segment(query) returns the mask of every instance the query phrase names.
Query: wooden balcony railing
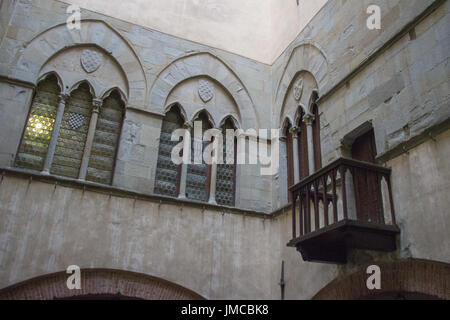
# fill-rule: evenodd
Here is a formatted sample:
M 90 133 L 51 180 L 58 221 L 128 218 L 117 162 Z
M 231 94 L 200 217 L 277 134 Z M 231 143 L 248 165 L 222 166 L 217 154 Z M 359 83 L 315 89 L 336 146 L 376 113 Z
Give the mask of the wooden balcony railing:
M 306 261 L 345 262 L 347 248 L 356 248 L 388 251 L 395 250 L 395 236 L 399 231 L 396 225 L 391 182 L 391 169 L 368 163 L 345 158 L 341 158 L 334 162 L 290 188 L 293 200 L 292 227 L 293 240 L 288 245 L 297 247 Z

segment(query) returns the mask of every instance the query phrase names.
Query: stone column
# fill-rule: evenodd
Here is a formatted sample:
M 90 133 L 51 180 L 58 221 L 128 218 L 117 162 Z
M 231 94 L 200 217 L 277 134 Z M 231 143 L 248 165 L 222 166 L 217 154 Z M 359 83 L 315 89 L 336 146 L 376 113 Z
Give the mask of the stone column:
M 89 161 L 96 130 L 99 112 L 103 102 L 101 99 L 93 99 L 93 109 L 91 118 L 87 137 L 81 165 L 80 170 L 79 176 L 79 180 L 85 180 L 86 178 Z
M 309 170 L 309 174 L 311 175 L 315 173 L 315 154 L 314 145 L 313 126 L 314 116 L 310 114 L 309 114 L 304 117 L 304 121 L 307 127 L 308 147 L 308 154 Z
M 59 103 L 51 137 L 42 173 L 47 175 L 50 174 L 51 167 L 53 162 L 55 152 L 60 130 L 65 109 L 66 104 L 69 96 L 65 94 L 59 94 Z
M 287 181 L 288 181 L 287 171 L 288 173 L 287 152 L 287 137 L 283 135 L 279 137 L 280 143 L 280 167 L 278 179 L 279 183 L 280 193 L 280 198 L 281 205 L 288 204 L 289 194 L 288 185 Z
M 291 127 L 290 132 L 293 136 L 293 140 L 292 138 L 293 144 L 293 159 L 294 165 L 293 163 L 294 171 L 294 183 L 297 184 L 300 182 L 300 166 L 299 161 L 298 136 L 299 128 L 297 127 Z
M 181 172 L 180 183 L 179 196 L 177 196 L 181 199 L 186 199 L 186 185 L 188 165 L 191 161 L 191 132 L 193 128 L 193 124 L 190 122 L 185 122 L 184 127 L 185 131 L 183 141 L 183 160 Z

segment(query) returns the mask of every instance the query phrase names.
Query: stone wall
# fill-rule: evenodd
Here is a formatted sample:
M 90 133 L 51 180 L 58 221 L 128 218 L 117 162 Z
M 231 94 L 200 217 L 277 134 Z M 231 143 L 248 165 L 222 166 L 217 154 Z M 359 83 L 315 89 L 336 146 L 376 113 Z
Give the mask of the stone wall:
M 86 192 L 75 182 L 60 184 L 62 179 L 54 177 L 29 179 L 29 174 L 7 174 L 0 185 L 0 288 L 34 277 L 62 271 L 72 263 L 84 268 L 104 268 L 125 270 L 148 274 L 171 281 L 211 299 L 278 299 L 281 261 L 286 260 L 287 299 L 311 298 L 330 281 L 361 270 L 367 263 L 415 258 L 449 262 L 448 231 L 448 182 L 449 132 L 445 124 L 449 117 L 449 30 L 450 5 L 448 1 L 412 0 L 380 1 L 383 19 L 381 31 L 369 31 L 365 25 L 367 16 L 363 1 L 330 1 L 274 64 L 270 66 L 217 49 L 167 35 L 83 9 L 82 31 L 69 32 L 65 27 L 67 5 L 53 0 L 17 1 L 9 27 L 0 47 L 0 168 L 12 167 L 30 106 L 34 84 L 48 72 L 55 71 L 63 74 L 65 66 L 58 65 L 58 54 L 93 47 L 104 52 L 115 71 L 113 79 L 122 90 L 128 101 L 113 188 L 88 185 Z M 162 119 L 168 106 L 174 103 L 182 104 L 189 120 L 203 107 L 210 111 L 217 126 L 226 115 L 233 115 L 242 128 L 279 128 L 286 118 L 295 121 L 299 112 L 292 97 L 294 82 L 304 76 L 305 84 L 301 104 L 307 113 L 312 92 L 318 90 L 320 100 L 322 153 L 324 165 L 348 153 L 348 140 L 369 123 L 374 127 L 380 161 L 393 169 L 392 180 L 397 217 L 401 232 L 398 251 L 390 254 L 353 252 L 349 264 L 342 267 L 304 262 L 294 249 L 285 247 L 291 236 L 291 217 L 290 212 L 267 215 L 287 203 L 286 170 L 273 177 L 260 177 L 258 166 L 241 166 L 238 172 L 238 210 L 232 213 L 226 208 L 152 197 Z M 207 79 L 216 84 L 217 98 L 202 104 L 195 92 L 198 79 Z M 77 65 L 70 77 L 85 76 Z M 68 82 L 63 90 L 71 90 Z M 130 196 L 129 189 L 139 195 Z
M 189 205 L 181 206 L 168 200 L 159 201 L 129 197 L 110 196 L 108 191 L 86 185 L 86 191 L 79 187 L 65 186 L 62 180 L 58 184 L 33 180 L 6 173 L 0 186 L 0 243 L 2 247 L 0 254 L 0 289 L 36 277 L 63 271 L 70 265 L 77 265 L 84 269 L 107 269 L 131 271 L 158 277 L 185 287 L 209 299 L 239 299 L 270 298 L 271 284 L 266 278 L 271 272 L 271 221 L 262 215 L 246 215 Z
M 67 17 L 66 10 L 68 5 L 57 1 L 18 1 L 5 40 L 0 48 L 0 75 L 15 79 L 28 87 L 15 89 L 23 91 L 50 72 L 56 72 L 64 88 L 62 93 L 70 93 L 74 85 L 83 79 L 91 82 L 94 98 L 102 98 L 108 88 L 118 87 L 127 101 L 127 109 L 114 180 L 114 185 L 150 194 L 153 190 L 162 117 L 168 106 L 176 102 L 185 104 L 185 108 L 194 114 L 200 108 L 215 109 L 214 114 L 218 126 L 223 118 L 232 113 L 243 129 L 271 128 L 270 119 L 264 115 L 270 114 L 270 74 L 268 66 L 239 56 L 164 34 L 89 11 L 83 9 L 81 29 L 69 31 L 65 24 Z M 258 167 L 243 166 L 239 177 L 246 177 L 239 187 L 240 196 L 237 202 L 241 208 L 271 212 L 271 178 L 260 178 Z M 24 121 L 5 121 L 0 131 L 2 138 L 0 148 L 2 155 L 0 165 L 10 167 L 22 133 Z M 217 98 L 207 102 L 188 100 L 176 93 L 186 84 L 202 77 L 212 79 L 217 85 Z M 104 55 L 103 67 L 88 75 L 80 66 L 80 56 L 85 49 L 96 50 Z M 9 92 L 3 101 L 5 111 L 12 109 L 18 120 L 26 118 L 30 102 L 21 97 L 10 97 L 14 93 Z M 198 96 L 198 88 L 194 84 L 189 88 L 191 97 Z M 213 105 L 223 102 L 234 106 L 234 111 L 226 107 L 222 108 Z M 20 103 L 9 101 L 21 98 Z
M 410 1 L 380 2 L 382 13 L 382 30 L 373 32 L 365 27 L 367 16 L 363 1 L 348 1 L 343 4 L 336 1 L 330 1 L 273 66 L 274 103 L 273 112 L 273 122 L 280 126 L 286 118 L 295 119 L 295 109 L 289 101 L 292 83 L 300 71 L 309 72 L 314 76 L 318 84 L 319 99 L 318 103 L 321 116 L 321 144 L 323 163 L 325 165 L 348 153 L 347 139 L 369 122 L 374 129 L 378 156 L 381 157 L 421 134 L 429 128 L 440 124 L 450 117 L 449 98 L 449 71 L 448 64 L 450 56 L 448 31 L 450 4 L 446 1 Z M 282 203 L 287 196 L 275 193 L 273 203 Z

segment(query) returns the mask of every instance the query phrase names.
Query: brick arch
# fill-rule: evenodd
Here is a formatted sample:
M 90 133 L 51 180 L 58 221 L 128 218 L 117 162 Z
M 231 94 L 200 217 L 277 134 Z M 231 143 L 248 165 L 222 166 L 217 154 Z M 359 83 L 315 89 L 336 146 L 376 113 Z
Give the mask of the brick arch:
M 400 293 L 406 295 L 426 296 L 438 299 L 450 300 L 450 264 L 426 260 L 410 259 L 400 261 L 381 263 L 373 263 L 381 267 L 381 290 L 377 290 L 371 291 L 367 289 L 366 282 L 369 276 L 364 270 L 342 278 L 339 278 L 333 281 L 317 293 L 313 300 L 346 300 L 369 299 L 376 299 L 379 297 L 393 297 L 395 293 Z
M 1 290 L 0 291 L 0 300 L 47 300 L 91 297 L 100 296 L 107 297 L 120 296 L 134 299 L 155 300 L 205 300 L 202 296 L 190 290 L 171 282 L 158 278 L 147 275 L 126 271 L 103 269 L 86 269 L 81 271 L 81 290 L 69 290 L 66 284 L 67 280 L 70 275 L 65 272 L 61 272 L 43 276 L 26 281 Z

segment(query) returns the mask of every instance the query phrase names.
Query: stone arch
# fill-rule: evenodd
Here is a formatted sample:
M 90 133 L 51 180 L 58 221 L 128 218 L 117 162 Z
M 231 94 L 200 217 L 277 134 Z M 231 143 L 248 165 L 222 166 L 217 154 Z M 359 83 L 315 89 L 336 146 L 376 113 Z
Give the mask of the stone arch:
M 212 128 L 216 128 L 216 123 L 211 115 L 206 108 L 202 108 L 198 110 L 194 113 L 194 114 L 190 120 L 193 123 L 202 113 L 206 115 L 210 124 Z
M 282 129 L 283 133 L 285 129 L 290 126 L 291 128 L 295 122 L 294 121 L 289 115 L 286 115 L 283 119 L 283 120 L 280 124 L 280 128 Z
M 129 83 L 126 75 L 123 69 L 114 58 L 113 58 L 103 49 L 97 46 L 89 45 L 76 45 L 59 51 L 49 58 L 46 63 L 42 66 L 39 74 L 41 74 L 57 70 L 60 77 L 65 85 L 65 91 L 75 83 L 84 80 L 88 80 L 98 95 L 96 98 L 102 97 L 101 93 L 114 86 L 120 88 L 124 95 L 128 97 L 129 89 Z M 82 63 L 85 54 L 91 59 L 96 56 L 101 58 L 95 70 L 88 72 L 85 68 Z
M 118 92 L 120 96 L 122 101 L 124 104 L 125 106 L 127 103 L 127 97 L 123 91 L 118 87 L 113 87 L 111 88 L 106 90 L 100 94 L 101 99 L 103 100 L 107 98 L 113 91 L 117 91 Z
M 68 48 L 78 46 L 95 46 L 100 48 L 116 61 L 123 71 L 127 78 L 129 89 L 129 94 L 128 101 L 129 105 L 141 108 L 145 105 L 147 89 L 147 82 L 145 73 L 139 58 L 137 54 L 130 44 L 123 36 L 104 21 L 91 19 L 81 21 L 81 30 L 69 30 L 64 23 L 56 25 L 40 33 L 27 43 L 18 60 L 17 69 L 13 72 L 13 76 L 22 80 L 34 83 L 36 82 L 43 66 L 56 54 L 61 51 Z
M 300 120 L 304 115 L 309 114 L 308 108 L 306 108 L 303 104 L 299 104 L 299 105 L 296 111 L 294 118 L 294 124 L 298 124 Z
M 344 300 L 367 299 L 373 299 L 380 295 L 387 294 L 391 294 L 395 292 L 413 293 L 446 300 L 450 299 L 450 264 L 426 260 L 412 259 L 398 261 L 381 263 L 372 263 L 380 266 L 382 286 L 381 290 L 371 291 L 367 289 L 366 282 L 368 277 L 367 273 L 363 270 L 345 277 L 334 280 L 315 295 L 314 300 Z
M 306 70 L 301 70 L 296 72 L 290 83 L 284 96 L 282 102 L 280 114 L 282 120 L 285 116 L 290 115 L 296 122 L 299 118 L 301 110 L 305 114 L 310 114 L 309 110 L 309 106 L 313 92 L 318 92 L 318 85 L 316 80 L 313 74 Z M 293 96 L 294 88 L 295 85 L 299 79 L 303 79 L 303 91 L 301 97 L 299 101 L 295 100 Z
M 309 114 L 313 114 L 314 113 L 313 109 L 314 105 L 318 98 L 319 97 L 318 90 L 313 90 L 310 96 L 309 102 L 308 105 L 308 112 Z
M 157 77 L 150 92 L 150 108 L 153 112 L 162 113 L 167 102 L 167 98 L 171 92 L 177 85 L 186 80 L 197 77 L 208 77 L 219 83 L 228 93 L 232 97 L 238 108 L 242 116 L 242 125 L 246 128 L 254 128 L 258 129 L 260 124 L 254 103 L 250 96 L 248 91 L 234 71 L 218 57 L 208 52 L 195 52 L 182 57 L 175 60 L 164 69 Z
M 188 117 L 186 112 L 184 108 L 180 103 L 176 102 L 170 104 L 165 108 L 164 113 L 165 116 L 174 106 L 177 106 L 180 112 L 181 117 L 182 117 L 185 122 L 188 122 Z
M 302 43 L 292 49 L 281 77 L 278 83 L 277 88 L 275 102 L 275 107 L 278 108 L 278 123 L 283 117 L 283 109 L 286 96 L 293 83 L 293 80 L 297 77 L 300 72 L 305 71 L 309 72 L 314 78 L 317 84 L 317 92 L 323 92 L 327 84 L 328 66 L 327 58 L 321 49 L 313 43 Z
M 63 93 L 64 91 L 64 83 L 62 79 L 59 74 L 55 71 L 51 71 L 44 74 L 39 77 L 36 83 L 38 84 L 40 82 L 46 79 L 51 76 L 55 76 L 55 77 L 57 80 L 58 85 L 60 89 L 60 92 Z
M 225 115 L 219 123 L 219 124 L 218 128 L 222 128 L 224 124 L 225 126 L 226 121 L 230 119 L 233 123 L 236 129 L 241 129 L 241 126 L 239 122 L 233 115 L 229 114 L 227 115 Z
M 76 90 L 83 84 L 86 84 L 89 88 L 90 94 L 91 94 L 93 99 L 98 98 L 94 88 L 90 82 L 91 81 L 85 80 L 81 80 L 76 83 L 70 88 L 69 88 L 67 92 L 69 95 L 73 93 Z
M 174 283 L 155 277 L 138 273 L 126 271 L 105 269 L 85 269 L 81 271 L 81 290 L 69 290 L 67 287 L 67 280 L 69 276 L 66 272 L 61 272 L 53 274 L 41 276 L 0 290 L 0 300 L 44 300 L 63 299 L 98 295 L 107 296 L 113 296 L 119 294 L 125 297 L 137 299 L 152 300 L 205 300 L 202 296 L 188 289 Z

